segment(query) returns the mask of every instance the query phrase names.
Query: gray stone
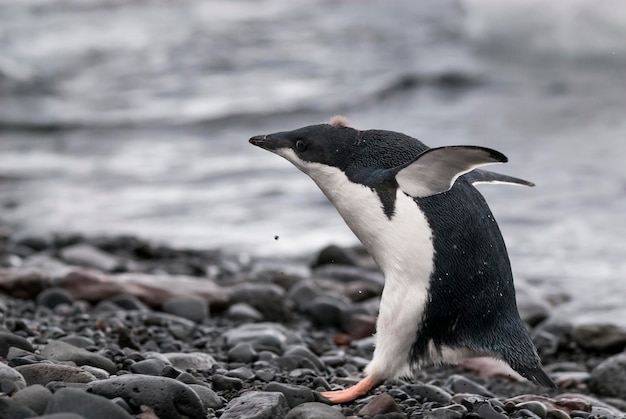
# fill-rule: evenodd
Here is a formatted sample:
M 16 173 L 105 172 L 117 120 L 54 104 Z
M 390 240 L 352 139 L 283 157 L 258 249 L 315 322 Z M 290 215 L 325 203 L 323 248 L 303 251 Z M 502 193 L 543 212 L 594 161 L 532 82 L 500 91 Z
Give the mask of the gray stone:
M 208 408 L 214 409 L 219 409 L 223 407 L 223 403 L 220 397 L 211 389 L 203 385 L 194 384 L 190 384 L 189 387 L 196 392 L 202 402 L 202 403 L 206 411 Z
M 599 396 L 608 397 L 614 397 L 626 399 L 626 354 L 622 353 L 608 358 L 598 365 L 592 372 L 588 383 L 591 390 Z
M 81 415 L 75 413 L 71 413 L 65 412 L 67 413 L 60 413 L 48 414 L 40 416 L 32 417 L 29 419 L 85 419 L 85 417 Z
M 0 418 L 20 419 L 25 418 L 31 418 L 37 414 L 30 409 L 24 406 L 20 403 L 14 399 L 5 397 L 0 397 Z
M 136 297 L 131 295 L 120 295 L 110 298 L 108 301 L 113 303 L 117 306 L 127 311 L 151 311 L 149 307 L 142 302 Z
M 449 403 L 452 398 L 452 396 L 444 390 L 436 386 L 428 384 L 409 384 L 401 387 L 400 389 L 410 396 L 413 397 L 418 398 L 418 400 L 436 402 L 441 404 L 445 404 Z
M 258 357 L 258 353 L 254 349 L 250 343 L 245 342 L 241 342 L 231 348 L 228 352 L 228 357 L 229 361 L 233 362 L 250 363 L 254 362 Z
M 164 303 L 162 308 L 164 312 L 168 313 L 188 319 L 197 323 L 201 323 L 209 316 L 209 306 L 207 301 L 203 298 L 192 296 L 177 296 L 169 299 Z
M 67 291 L 61 288 L 56 287 L 52 287 L 44 290 L 38 294 L 36 300 L 37 304 L 42 306 L 47 307 L 52 309 L 61 304 L 66 304 L 70 305 L 74 303 L 74 299 L 71 294 Z
M 312 301 L 321 294 L 317 285 L 311 280 L 307 280 L 302 282 L 295 285 L 289 290 L 287 294 L 287 298 L 292 301 L 295 305 L 297 309 L 302 310 Z
M 309 402 L 298 405 L 290 410 L 285 417 L 285 419 L 346 419 L 345 415 L 337 408 L 329 406 L 325 404 L 317 402 Z
M 22 389 L 26 387 L 26 382 L 23 376 L 18 371 L 11 367 L 1 362 L 0 363 L 0 380 L 5 380 L 9 381 L 15 385 L 18 390 Z
M 153 359 L 148 359 L 136 362 L 129 367 L 130 371 L 137 374 L 142 374 L 155 376 L 159 376 L 164 367 L 170 364 L 158 359 Z
M 53 381 L 58 381 L 72 383 L 88 383 L 97 380 L 95 376 L 74 366 L 69 365 L 55 364 L 43 362 L 33 364 L 23 365 L 14 368 L 23 376 L 26 381 L 27 385 L 39 384 L 44 386 Z
M 189 353 L 163 353 L 162 355 L 176 368 L 183 370 L 193 370 L 202 371 L 211 369 L 216 362 L 212 356 L 203 352 L 191 352 Z
M 329 245 L 321 250 L 310 267 L 314 268 L 329 264 L 353 266 L 358 266 L 358 256 L 354 250 L 349 248 L 344 248 L 334 245 Z
M 88 393 L 82 390 L 70 388 L 63 388 L 54 393 L 45 411 L 46 414 L 63 413 L 71 412 L 81 415 L 86 419 L 133 419 L 133 417 L 123 409 L 104 397 Z
M 25 350 L 33 353 L 34 349 L 30 342 L 23 337 L 6 332 L 0 332 L 0 357 L 6 358 L 11 347 L 14 347 Z
M 275 382 L 271 382 L 265 386 L 264 391 L 269 392 L 278 392 L 283 394 L 289 407 L 293 408 L 303 403 L 312 402 L 316 399 L 315 394 L 312 390 L 305 386 L 288 384 Z
M 424 418 L 431 419 L 456 419 L 460 418 L 467 412 L 467 408 L 459 404 L 452 404 L 452 405 L 436 408 L 433 409 L 429 412 L 424 415 Z
M 41 356 L 49 360 L 62 361 L 71 361 L 78 365 L 88 365 L 103 369 L 111 374 L 117 371 L 116 365 L 110 360 L 102 356 L 64 342 L 56 340 L 51 340 L 41 351 Z
M 121 397 L 130 404 L 138 406 L 145 405 L 153 409 L 156 415 L 163 418 L 180 419 L 185 417 L 200 418 L 205 416 L 204 408 L 201 400 L 197 393 L 188 386 L 172 378 L 133 374 L 129 374 L 92 382 L 88 385 L 88 391 L 109 398 Z
M 246 324 L 229 330 L 223 335 L 227 346 L 231 348 L 242 342 L 251 344 L 256 351 L 269 350 L 280 354 L 288 343 L 300 343 L 301 339 L 288 330 L 281 324 L 266 322 L 262 323 Z
M 545 419 L 547 416 L 548 410 L 546 406 L 542 403 L 537 401 L 530 401 L 526 402 L 520 403 L 516 405 L 516 409 L 526 409 L 530 411 L 538 416 L 542 419 Z
M 572 332 L 572 336 L 578 345 L 585 349 L 596 351 L 619 351 L 626 348 L 626 327 L 615 324 L 574 324 Z
M 288 412 L 289 408 L 284 396 L 280 393 L 252 391 L 233 399 L 221 417 L 221 419 L 283 419 Z
M 495 410 L 493 406 L 486 402 L 479 405 L 474 411 L 476 413 L 483 419 L 509 419 L 506 415 Z
M 359 267 L 333 264 L 328 264 L 319 267 L 313 270 L 314 277 L 335 279 L 342 282 L 348 282 L 364 280 L 379 285 L 384 285 L 384 276 L 379 272 Z
M 393 397 L 387 393 L 381 393 L 370 400 L 359 412 L 359 416 L 375 416 L 380 414 L 382 415 L 388 413 L 396 412 L 400 412 L 400 408 L 396 403 Z
M 82 243 L 63 248 L 60 253 L 60 256 L 67 262 L 74 265 L 83 266 L 97 269 L 101 271 L 110 272 L 115 270 L 120 264 L 117 258 L 114 256 L 88 244 Z
M 227 377 L 231 377 L 238 378 L 244 381 L 252 380 L 255 376 L 254 372 L 249 368 L 247 366 L 243 366 L 229 371 L 225 374 Z
M 446 386 L 450 388 L 454 393 L 468 393 L 480 395 L 490 397 L 495 397 L 494 394 L 487 389 L 483 386 L 473 381 L 466 377 L 456 374 L 449 377 L 449 378 L 446 382 Z
M 248 304 L 244 303 L 235 303 L 229 307 L 226 314 L 228 318 L 239 320 L 254 321 L 262 321 L 264 318 L 263 314 L 253 307 Z
M 232 303 L 246 303 L 259 311 L 267 319 L 273 321 L 279 321 L 284 319 L 286 314 L 285 302 L 285 291 L 277 285 L 265 283 L 241 283 L 232 289 L 230 296 Z
M 239 378 L 232 377 L 228 377 L 220 374 L 216 374 L 211 377 L 212 383 L 214 389 L 220 391 L 227 391 L 238 390 L 243 387 L 243 381 Z
M 295 345 L 288 348 L 283 354 L 282 358 L 292 358 L 297 361 L 296 366 L 307 366 L 309 365 L 304 365 L 302 361 L 305 360 L 309 361 L 312 366 L 318 371 L 324 371 L 325 367 L 324 363 L 308 348 L 304 346 L 300 345 Z
M 320 326 L 340 327 L 342 322 L 342 312 L 349 308 L 349 304 L 342 299 L 335 296 L 327 295 L 321 295 L 316 297 L 304 307 L 304 311 Z
M 95 346 L 94 340 L 83 336 L 77 335 L 72 335 L 68 336 L 63 336 L 57 340 L 71 345 L 80 348 L 84 349 L 90 347 Z
M 24 388 L 13 395 L 13 399 L 32 410 L 37 414 L 42 415 L 44 413 L 49 401 L 52 397 L 52 393 L 45 387 L 39 384 L 35 384 Z

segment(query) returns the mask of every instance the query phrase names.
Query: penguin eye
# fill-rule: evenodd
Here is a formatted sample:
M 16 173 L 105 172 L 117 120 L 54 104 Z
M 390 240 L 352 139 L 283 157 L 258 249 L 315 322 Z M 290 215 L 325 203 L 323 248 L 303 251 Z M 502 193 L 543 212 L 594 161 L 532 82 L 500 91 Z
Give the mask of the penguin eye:
M 303 152 L 307 149 L 307 144 L 305 141 L 301 140 L 297 140 L 295 144 L 296 151 Z

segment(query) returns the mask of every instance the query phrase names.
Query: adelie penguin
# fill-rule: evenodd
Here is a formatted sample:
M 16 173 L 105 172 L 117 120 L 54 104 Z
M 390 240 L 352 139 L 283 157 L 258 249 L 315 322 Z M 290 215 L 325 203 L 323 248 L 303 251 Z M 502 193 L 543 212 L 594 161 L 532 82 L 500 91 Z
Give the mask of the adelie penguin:
M 543 369 L 535 348 L 517 310 L 510 261 L 498 226 L 485 200 L 472 184 L 479 183 L 510 183 L 532 186 L 531 182 L 475 168 L 485 165 L 506 162 L 507 158 L 498 151 L 478 146 L 453 146 L 430 148 L 414 138 L 395 132 L 379 130 L 356 130 L 348 126 L 344 117 L 334 117 L 329 123 L 250 138 L 250 143 L 282 156 L 311 177 L 339 212 L 347 224 L 367 249 L 384 274 L 385 280 L 376 327 L 375 352 L 361 381 L 348 389 L 321 393 L 335 403 L 349 402 L 365 394 L 385 380 L 410 375 L 413 369 L 428 363 L 458 363 L 471 357 L 486 356 L 502 360 L 527 379 L 547 387 L 557 387 Z

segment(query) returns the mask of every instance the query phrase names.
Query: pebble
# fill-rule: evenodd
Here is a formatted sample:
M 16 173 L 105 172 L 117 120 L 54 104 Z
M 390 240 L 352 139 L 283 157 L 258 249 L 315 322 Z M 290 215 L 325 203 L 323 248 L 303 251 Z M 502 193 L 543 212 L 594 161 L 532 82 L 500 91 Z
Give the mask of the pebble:
M 214 374 L 211 378 L 212 383 L 215 390 L 220 391 L 229 391 L 238 390 L 243 387 L 243 382 L 240 378 L 230 377 L 224 375 L 218 374 Z
M 526 402 L 520 403 L 515 406 L 516 409 L 525 409 L 530 411 L 535 414 L 542 419 L 544 419 L 547 417 L 548 411 L 547 407 L 543 403 L 536 401 L 530 401 Z
M 314 269 L 312 273 L 314 277 L 322 277 L 334 279 L 342 282 L 365 281 L 380 285 L 384 285 L 384 276 L 380 272 L 354 266 L 350 266 L 331 264 L 327 264 Z
M 467 408 L 461 405 L 457 404 L 453 404 L 451 405 L 432 409 L 425 417 L 433 419 L 457 419 L 462 417 L 467 412 Z
M 287 298 L 293 302 L 296 308 L 300 309 L 304 308 L 308 304 L 315 298 L 321 294 L 318 286 L 311 280 L 303 281 L 295 285 L 289 290 L 287 294 Z
M 455 393 L 468 393 L 480 395 L 488 397 L 494 397 L 494 394 L 483 386 L 473 381 L 466 377 L 456 374 L 449 377 L 445 384 L 448 387 Z
M 575 324 L 572 331 L 572 337 L 580 347 L 588 350 L 604 352 L 614 352 L 621 351 L 626 348 L 626 327 L 614 324 L 602 324 L 592 323 L 586 324 Z
M 428 384 L 409 384 L 401 387 L 400 389 L 410 396 L 415 397 L 419 400 L 435 402 L 442 404 L 446 404 L 451 401 L 452 397 L 449 393 L 442 389 L 436 386 Z
M 231 290 L 230 297 L 232 303 L 246 303 L 260 312 L 267 319 L 271 321 L 280 321 L 285 318 L 287 311 L 284 303 L 285 299 L 285 291 L 277 285 L 269 283 L 244 283 L 238 285 Z
M 229 330 L 223 335 L 227 346 L 231 348 L 240 343 L 250 343 L 256 351 L 269 350 L 278 353 L 282 353 L 283 349 L 293 337 L 281 324 L 265 322 L 264 323 L 246 324 L 240 326 Z
M 81 415 L 86 419 L 134 419 L 131 415 L 123 409 L 108 399 L 104 397 L 88 393 L 82 390 L 70 388 L 64 388 L 55 392 L 46 407 L 45 414 L 64 413 L 72 412 Z
M 46 307 L 52 309 L 59 305 L 63 304 L 72 305 L 74 301 L 73 296 L 69 292 L 62 288 L 53 287 L 44 290 L 37 295 L 36 301 L 38 305 Z
M 103 369 L 111 374 L 117 371 L 116 365 L 110 360 L 100 355 L 58 340 L 53 340 L 41 349 L 41 356 L 48 360 L 61 361 L 71 361 L 78 365 L 88 365 Z
M 321 295 L 316 297 L 304 307 L 304 311 L 320 326 L 340 327 L 342 319 L 342 312 L 348 309 L 349 307 L 348 303 L 339 297 L 328 295 Z
M 211 369 L 216 363 L 215 359 L 209 354 L 202 352 L 192 352 L 188 353 L 164 353 L 162 354 L 167 360 L 170 363 L 176 368 L 189 371 L 191 370 L 202 371 Z
M 169 364 L 161 360 L 152 358 L 140 361 L 130 365 L 130 371 L 137 374 L 142 374 L 156 376 L 161 375 L 162 370 Z
M 97 380 L 94 375 L 83 370 L 76 366 L 60 364 L 55 364 L 44 362 L 40 362 L 32 364 L 18 366 L 14 368 L 23 376 L 26 381 L 27 385 L 40 384 L 44 386 L 51 382 L 56 381 L 71 383 L 88 383 Z
M 18 391 L 26 387 L 26 381 L 23 375 L 13 368 L 1 362 L 0 363 L 0 381 L 5 380 L 13 384 Z
M 219 409 L 223 407 L 223 403 L 221 399 L 217 393 L 207 386 L 195 384 L 190 384 L 189 387 L 196 392 L 200 399 L 205 409 Z
M 289 407 L 285 398 L 281 393 L 258 391 L 250 391 L 232 400 L 220 418 L 223 419 L 283 419 L 289 411 Z
M 400 412 L 399 408 L 393 397 L 387 393 L 381 393 L 370 400 L 364 407 L 360 409 L 359 416 L 374 416 L 394 412 Z
M 304 386 L 274 382 L 271 382 L 264 387 L 264 391 L 269 392 L 277 392 L 283 394 L 287 403 L 290 408 L 293 408 L 304 403 L 316 401 L 315 393 L 309 388 Z
M 0 418 L 14 419 L 31 418 L 37 415 L 35 412 L 13 399 L 4 397 L 0 397 Z
M 316 268 L 325 265 L 332 264 L 337 265 L 358 266 L 358 256 L 354 250 L 348 248 L 344 248 L 334 245 L 330 245 L 320 250 L 320 251 L 312 263 L 310 268 Z
M 311 365 L 318 371 L 323 371 L 325 367 L 324 363 L 308 348 L 304 346 L 300 345 L 295 345 L 290 347 L 286 350 L 281 358 L 284 360 L 290 358 L 296 361 L 296 366 L 306 366 Z M 308 361 L 307 365 L 302 361 Z
M 26 407 L 34 411 L 36 414 L 43 415 L 52 395 L 51 391 L 39 384 L 37 384 L 28 386 L 14 394 L 12 398 Z
M 290 410 L 285 417 L 285 419 L 345 419 L 346 417 L 339 409 L 319 402 L 309 402 L 298 405 Z
M 236 368 L 227 372 L 224 376 L 231 377 L 232 377 L 240 379 L 244 381 L 252 380 L 255 376 L 255 374 L 251 369 L 246 366 L 241 366 L 243 367 Z
M 178 316 L 192 321 L 197 323 L 201 323 L 209 316 L 209 306 L 207 301 L 203 298 L 192 296 L 175 296 L 165 301 L 162 308 L 164 312 Z
M 121 397 L 132 405 L 138 406 L 145 405 L 154 410 L 155 414 L 159 417 L 175 419 L 181 419 L 185 417 L 196 418 L 204 417 L 205 413 L 202 402 L 197 393 L 188 386 L 174 379 L 163 377 L 158 377 L 136 374 L 128 374 L 88 383 L 88 391 L 108 398 Z
M 116 257 L 97 248 L 88 244 L 80 243 L 63 248 L 60 252 L 60 256 L 68 263 L 75 265 L 93 268 L 101 271 L 110 272 L 114 271 L 120 264 Z
M 475 409 L 474 412 L 478 414 L 481 418 L 486 419 L 507 419 L 506 415 L 495 410 L 493 406 L 492 407 L 490 403 L 484 402 L 478 405 Z
M 619 354 L 608 358 L 602 362 L 592 370 L 588 383 L 591 390 L 598 395 L 606 397 L 614 397 L 626 399 L 626 354 Z
M 228 357 L 229 361 L 234 362 L 250 363 L 255 361 L 258 357 L 258 353 L 254 349 L 250 343 L 245 342 L 241 342 L 236 345 L 228 350 Z
M 250 305 L 245 303 L 235 303 L 228 308 L 226 315 L 230 318 L 236 320 L 240 320 L 254 322 L 261 321 L 265 319 L 262 313 Z
M 33 352 L 34 350 L 33 346 L 28 340 L 23 337 L 10 333 L 0 331 L 0 357 L 6 358 L 10 348 L 13 347 L 19 348 L 29 352 Z

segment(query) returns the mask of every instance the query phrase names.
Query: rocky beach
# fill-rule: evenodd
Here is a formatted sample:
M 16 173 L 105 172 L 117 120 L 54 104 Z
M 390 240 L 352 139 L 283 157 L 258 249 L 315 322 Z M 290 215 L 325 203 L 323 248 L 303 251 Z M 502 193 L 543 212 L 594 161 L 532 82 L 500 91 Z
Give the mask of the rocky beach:
M 372 354 L 374 325 L 384 278 L 362 248 L 329 246 L 304 258 L 261 258 L 212 250 L 176 249 L 131 236 L 87 238 L 79 235 L 23 235 L 5 226 L 0 237 L 0 355 L 2 359 L 0 366 L 0 418 L 96 419 L 101 418 L 286 418 L 290 419 L 337 418 L 608 418 L 626 418 L 626 332 L 617 318 L 615 323 L 576 322 L 577 316 L 557 316 L 560 306 L 572 304 L 572 296 L 538 282 L 517 281 L 518 305 L 548 372 L 561 387 L 552 391 L 512 377 L 490 376 L 491 365 L 478 358 L 472 371 L 452 366 L 427 366 L 410 379 L 386 382 L 370 395 L 347 405 L 330 405 L 318 392 L 355 384 Z

